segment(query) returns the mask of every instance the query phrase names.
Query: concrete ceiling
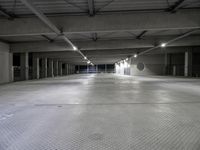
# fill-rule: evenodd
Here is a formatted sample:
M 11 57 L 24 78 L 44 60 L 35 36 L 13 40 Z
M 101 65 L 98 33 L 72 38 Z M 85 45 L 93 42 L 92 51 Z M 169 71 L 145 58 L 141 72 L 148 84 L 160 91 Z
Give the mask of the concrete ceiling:
M 195 30 L 186 36 L 169 44 L 168 47 L 196 47 L 200 45 L 200 17 L 200 0 L 112 0 L 56 0 L 52 1 L 48 0 L 27 0 L 30 2 L 50 20 L 62 33 L 80 49 L 82 53 L 91 59 L 95 63 L 101 64 L 104 63 L 113 63 L 132 55 L 136 52 L 144 51 L 146 49 L 151 48 L 163 42 L 167 42 L 188 32 Z M 72 51 L 72 49 L 68 44 L 63 42 L 62 38 L 56 34 L 45 24 L 41 20 L 35 16 L 33 12 L 19 0 L 0 0 L 0 38 L 2 41 L 10 43 L 12 52 L 40 52 L 41 57 L 46 56 L 77 64 L 83 64 L 84 61 L 82 56 L 77 53 Z M 45 55 L 41 53 L 45 51 Z

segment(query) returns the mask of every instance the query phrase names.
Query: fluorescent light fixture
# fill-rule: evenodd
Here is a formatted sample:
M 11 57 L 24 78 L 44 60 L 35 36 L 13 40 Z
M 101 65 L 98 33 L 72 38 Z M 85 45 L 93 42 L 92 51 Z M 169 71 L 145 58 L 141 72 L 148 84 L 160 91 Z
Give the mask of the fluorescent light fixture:
M 166 47 L 166 43 L 162 43 L 161 46 L 162 47 Z
M 76 46 L 73 46 L 73 50 L 75 51 L 78 50 Z
M 137 58 L 138 55 L 136 54 L 134 54 L 134 58 Z
M 87 64 L 90 64 L 90 61 L 88 59 Z
M 85 61 L 86 59 L 88 58 L 84 56 Z

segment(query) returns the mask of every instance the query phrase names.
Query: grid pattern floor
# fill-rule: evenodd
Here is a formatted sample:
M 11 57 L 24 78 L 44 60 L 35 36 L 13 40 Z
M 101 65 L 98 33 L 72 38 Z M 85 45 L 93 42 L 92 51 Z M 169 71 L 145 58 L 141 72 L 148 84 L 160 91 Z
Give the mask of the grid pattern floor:
M 173 78 L 165 77 L 137 77 L 119 76 L 111 74 L 103 74 L 99 75 L 78 75 L 49 79 L 31 81 L 19 82 L 0 86 L 0 150 L 200 150 L 200 80 L 196 79 Z

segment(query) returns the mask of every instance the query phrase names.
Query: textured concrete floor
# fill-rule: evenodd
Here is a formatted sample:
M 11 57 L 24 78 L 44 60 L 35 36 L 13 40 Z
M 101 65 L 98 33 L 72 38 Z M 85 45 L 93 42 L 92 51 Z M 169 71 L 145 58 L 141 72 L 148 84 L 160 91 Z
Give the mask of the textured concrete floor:
M 101 75 L 79 75 L 34 81 L 19 82 L 0 86 L 0 150 L 96 150 L 200 150 L 200 80 L 196 79 L 191 79 L 159 77 L 132 77 L 103 74 Z

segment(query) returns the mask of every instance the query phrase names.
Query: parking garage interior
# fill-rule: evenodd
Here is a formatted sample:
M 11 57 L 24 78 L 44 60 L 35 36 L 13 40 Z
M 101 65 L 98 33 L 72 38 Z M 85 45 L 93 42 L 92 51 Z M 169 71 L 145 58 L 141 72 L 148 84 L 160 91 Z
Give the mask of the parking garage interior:
M 53 0 L 0 0 L 0 136 L 0 150 L 200 150 L 200 39 L 200 0 Z

